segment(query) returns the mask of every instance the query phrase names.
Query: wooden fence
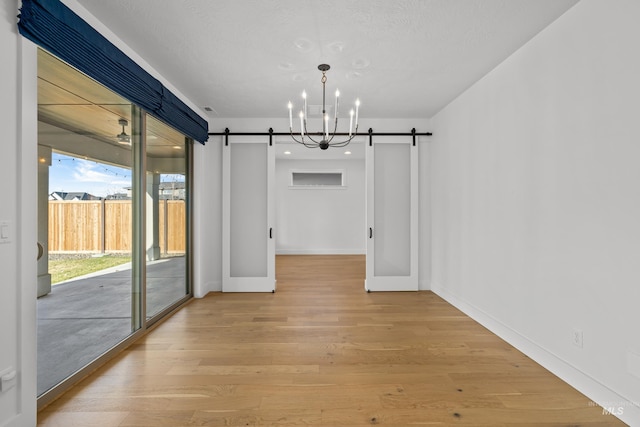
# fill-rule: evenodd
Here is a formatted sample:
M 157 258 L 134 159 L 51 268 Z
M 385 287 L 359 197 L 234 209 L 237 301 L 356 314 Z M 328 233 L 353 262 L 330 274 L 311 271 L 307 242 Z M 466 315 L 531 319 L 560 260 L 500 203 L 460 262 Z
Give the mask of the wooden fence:
M 130 200 L 102 200 L 98 201 L 49 201 L 49 218 L 48 249 L 50 253 L 115 253 L 130 252 L 132 247 L 132 205 Z M 186 239 L 186 213 L 184 200 L 160 200 L 159 205 L 159 243 L 162 254 L 185 253 Z

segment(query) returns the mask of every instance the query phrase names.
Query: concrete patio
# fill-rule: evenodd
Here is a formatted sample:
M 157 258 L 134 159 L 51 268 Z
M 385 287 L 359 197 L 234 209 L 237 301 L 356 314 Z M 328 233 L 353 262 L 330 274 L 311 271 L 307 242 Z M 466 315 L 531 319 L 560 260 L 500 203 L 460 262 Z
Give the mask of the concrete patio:
M 38 326 L 37 349 L 37 382 L 38 396 L 45 392 L 110 349 L 131 334 L 131 267 L 129 263 L 91 275 L 54 285 L 51 293 L 37 300 Z M 185 256 L 162 259 L 147 263 L 147 317 L 151 316 L 186 295 L 185 280 L 186 275 Z

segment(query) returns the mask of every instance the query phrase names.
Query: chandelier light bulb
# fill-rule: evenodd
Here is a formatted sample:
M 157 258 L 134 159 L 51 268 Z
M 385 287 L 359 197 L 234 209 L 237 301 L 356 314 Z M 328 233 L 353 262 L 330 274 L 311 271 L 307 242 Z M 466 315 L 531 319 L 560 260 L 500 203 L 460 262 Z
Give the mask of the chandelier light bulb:
M 304 128 L 305 130 L 304 123 L 304 115 L 303 111 L 300 111 L 299 116 L 300 120 L 301 132 L 301 137 L 304 137 Z M 291 128 L 291 133 L 293 132 Z
M 350 111 L 350 119 L 349 132 L 349 136 L 351 139 L 353 125 L 354 111 L 352 108 Z
M 324 118 L 325 124 L 325 139 L 328 140 L 329 136 L 329 131 L 328 126 L 329 118 L 328 114 L 325 114 Z
M 306 120 L 308 116 L 307 113 L 307 96 L 306 91 L 303 90 L 302 95 L 302 96 L 304 100 L 304 119 Z

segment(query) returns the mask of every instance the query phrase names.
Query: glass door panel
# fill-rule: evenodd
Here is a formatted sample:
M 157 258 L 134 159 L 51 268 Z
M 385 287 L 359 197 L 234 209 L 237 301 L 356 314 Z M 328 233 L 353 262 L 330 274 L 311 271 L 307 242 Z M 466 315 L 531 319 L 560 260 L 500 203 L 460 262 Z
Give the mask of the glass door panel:
M 132 104 L 43 50 L 38 51 L 38 237 L 41 254 L 38 261 L 37 340 L 37 392 L 39 397 L 54 395 L 56 386 L 113 348 L 132 334 L 132 238 L 133 234 L 131 192 L 133 159 L 129 137 L 133 132 L 131 120 Z
M 275 254 L 274 231 L 272 227 L 274 215 L 273 185 L 275 166 L 275 156 L 273 147 L 266 142 L 258 142 L 239 141 L 229 143 L 223 150 L 223 203 L 223 292 L 275 292 Z
M 187 211 L 186 207 L 187 197 L 187 158 L 188 148 L 184 135 L 151 116 L 147 116 L 146 161 L 147 166 L 146 189 L 146 312 L 148 319 L 186 297 L 189 293 L 187 278 Z
M 406 166 L 410 158 L 410 144 L 376 144 L 374 159 L 374 224 L 376 248 L 374 252 L 374 276 L 410 276 L 410 224 L 411 189 L 410 168 Z
M 418 204 L 417 147 L 408 142 L 400 141 L 374 142 L 372 146 L 367 146 L 367 222 L 368 226 L 367 255 L 367 274 L 365 288 L 370 291 L 387 291 L 418 290 L 417 258 L 418 242 Z

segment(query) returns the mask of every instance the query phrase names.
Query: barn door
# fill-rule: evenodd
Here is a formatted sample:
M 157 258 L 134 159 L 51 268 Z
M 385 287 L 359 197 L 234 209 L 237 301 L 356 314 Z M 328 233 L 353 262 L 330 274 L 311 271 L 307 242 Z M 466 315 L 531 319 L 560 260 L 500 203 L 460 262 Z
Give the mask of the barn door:
M 276 287 L 275 280 L 275 264 L 274 195 L 273 189 L 275 165 L 274 147 L 267 141 L 250 140 L 245 137 L 227 137 L 228 144 L 223 145 L 223 281 L 222 288 L 223 292 L 274 292 Z
M 366 158 L 367 192 L 367 242 L 365 290 L 370 291 L 418 291 L 418 148 L 409 138 L 383 137 L 367 144 Z

